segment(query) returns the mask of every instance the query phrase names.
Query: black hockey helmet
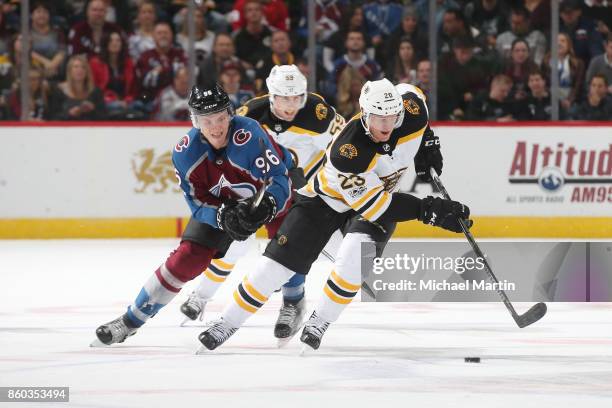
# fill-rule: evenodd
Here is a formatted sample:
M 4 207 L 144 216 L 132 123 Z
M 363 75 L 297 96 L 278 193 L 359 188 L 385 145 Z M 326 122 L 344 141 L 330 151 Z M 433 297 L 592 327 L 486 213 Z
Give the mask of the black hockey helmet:
M 232 114 L 232 106 L 228 95 L 219 84 L 215 84 L 212 88 L 204 88 L 194 85 L 191 90 L 188 103 L 189 108 L 191 113 L 195 115 L 205 115 L 219 112 L 225 109 L 229 109 L 229 113 Z

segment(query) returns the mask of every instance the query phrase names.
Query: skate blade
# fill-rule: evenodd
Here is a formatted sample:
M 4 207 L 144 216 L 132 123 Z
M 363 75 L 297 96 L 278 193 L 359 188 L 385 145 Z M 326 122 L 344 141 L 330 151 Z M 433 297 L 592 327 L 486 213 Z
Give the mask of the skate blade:
M 186 323 L 192 322 L 195 320 L 191 320 L 191 319 L 187 317 L 180 323 L 180 327 L 185 327 L 186 325 Z
M 292 336 L 285 338 L 277 338 L 277 348 L 282 349 L 280 348 L 285 348 L 290 342 L 294 336 L 293 334 Z
M 95 340 L 90 343 L 90 347 L 99 348 L 106 348 L 111 346 L 106 344 L 105 344 L 100 341 L 100 340 L 96 338 Z
M 195 355 L 204 355 L 212 353 L 212 351 L 208 349 L 203 345 L 202 345 L 196 350 Z
M 303 344 L 299 354 L 300 357 L 304 357 L 315 354 L 316 350 L 306 344 Z

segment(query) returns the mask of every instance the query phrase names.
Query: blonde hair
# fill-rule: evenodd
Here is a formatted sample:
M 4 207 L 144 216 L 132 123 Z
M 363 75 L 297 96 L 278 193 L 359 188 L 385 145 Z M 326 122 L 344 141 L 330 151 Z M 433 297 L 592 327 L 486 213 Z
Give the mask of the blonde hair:
M 342 72 L 338 78 L 337 91 L 337 104 L 338 110 L 343 116 L 347 117 L 352 116 L 355 112 L 359 111 L 359 105 L 358 100 L 359 94 L 356 95 L 357 99 L 353 99 L 352 88 L 354 81 L 359 81 L 360 85 L 365 84 L 366 78 L 356 69 L 348 65 Z
M 69 91 L 76 97 L 75 87 L 76 81 L 72 77 L 71 71 L 75 63 L 80 62 L 83 66 L 86 72 L 84 88 L 85 88 L 86 94 L 85 96 L 89 95 L 94 89 L 93 76 L 87 59 L 84 55 L 80 54 L 71 57 L 68 61 L 66 71 L 66 85 Z

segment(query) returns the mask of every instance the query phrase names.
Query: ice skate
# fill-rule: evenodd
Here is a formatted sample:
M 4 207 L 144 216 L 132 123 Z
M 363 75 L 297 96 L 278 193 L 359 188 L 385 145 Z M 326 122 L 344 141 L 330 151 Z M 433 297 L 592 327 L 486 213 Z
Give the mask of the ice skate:
M 205 308 L 208 300 L 201 297 L 194 291 L 189 296 L 187 300 L 181 305 L 180 310 L 185 317 L 180 326 L 184 326 L 186 322 L 198 320 L 203 321 L 203 317 Z
M 122 315 L 116 319 L 100 326 L 96 330 L 97 339 L 90 344 L 91 347 L 101 347 L 108 346 L 115 343 L 120 343 L 124 342 L 126 338 L 135 334 L 138 329 L 132 325 L 126 315 Z
M 200 355 L 208 350 L 213 350 L 220 346 L 236 332 L 238 328 L 229 325 L 223 318 L 211 322 L 207 330 L 203 331 L 199 336 L 199 339 L 203 346 L 195 353 Z
M 301 354 L 304 354 L 308 351 L 312 350 L 316 350 L 320 347 L 321 340 L 330 323 L 324 320 L 316 314 L 316 311 L 313 312 L 309 319 L 305 324 L 300 339 L 304 344 Z
M 278 340 L 278 348 L 283 347 L 288 344 L 288 343 L 298 331 L 302 325 L 303 318 L 306 310 L 306 305 L 305 298 L 302 298 L 299 302 L 295 303 L 284 301 L 282 306 L 279 312 L 279 316 L 274 329 L 274 335 Z

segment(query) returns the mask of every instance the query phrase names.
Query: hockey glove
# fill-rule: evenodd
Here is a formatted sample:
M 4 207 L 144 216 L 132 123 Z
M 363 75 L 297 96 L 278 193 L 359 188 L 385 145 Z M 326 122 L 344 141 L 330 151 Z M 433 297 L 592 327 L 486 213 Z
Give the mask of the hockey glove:
M 301 167 L 294 167 L 288 170 L 289 177 L 291 181 L 293 190 L 298 190 L 304 186 L 308 183 L 307 179 L 305 178 L 304 171 Z
M 238 212 L 239 214 L 238 202 L 234 201 L 229 201 L 224 203 L 217 209 L 217 222 L 221 230 L 225 231 L 233 240 L 240 241 L 246 240 L 254 231 L 247 228 L 242 224 Z
M 457 219 L 463 219 L 469 228 L 473 225 L 473 221 L 469 220 L 470 211 L 468 207 L 460 202 L 429 196 L 422 200 L 419 220 L 428 225 L 437 226 L 450 231 L 458 233 L 463 232 Z
M 265 224 L 271 221 L 276 216 L 276 203 L 274 198 L 270 193 L 265 192 L 259 205 L 254 209 L 252 209 L 252 203 L 256 196 L 254 196 L 246 200 L 240 201 L 237 206 L 238 210 L 238 216 L 239 220 L 245 229 L 255 231 Z
M 415 170 L 418 177 L 421 181 L 427 182 L 431 182 L 431 176 L 429 172 L 430 167 L 433 167 L 439 176 L 442 172 L 443 160 L 440 150 L 440 142 L 438 137 L 434 135 L 433 131 L 429 128 L 427 128 L 424 134 L 422 143 L 414 159 Z

